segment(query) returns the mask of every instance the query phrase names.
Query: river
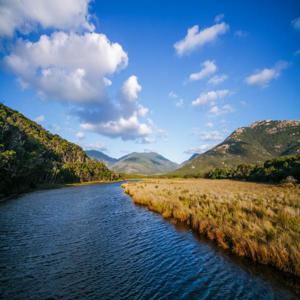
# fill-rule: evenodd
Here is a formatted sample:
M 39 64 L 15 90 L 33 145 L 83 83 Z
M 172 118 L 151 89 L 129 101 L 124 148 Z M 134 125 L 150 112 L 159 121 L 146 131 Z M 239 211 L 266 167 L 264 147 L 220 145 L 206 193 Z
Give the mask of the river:
M 0 203 L 0 298 L 4 299 L 148 299 L 299 299 L 281 275 L 264 266 L 254 266 L 243 260 L 232 257 L 208 242 L 200 239 L 188 229 L 165 220 L 159 215 L 133 204 L 130 198 L 123 193 L 120 183 L 88 185 L 33 192 L 5 202 Z

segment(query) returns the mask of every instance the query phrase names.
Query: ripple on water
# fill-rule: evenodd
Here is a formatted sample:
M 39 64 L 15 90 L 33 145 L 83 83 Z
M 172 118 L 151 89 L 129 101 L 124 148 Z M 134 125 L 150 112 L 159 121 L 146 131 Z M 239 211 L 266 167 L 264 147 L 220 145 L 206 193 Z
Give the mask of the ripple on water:
M 279 276 L 270 276 L 264 271 L 252 271 L 252 268 L 225 255 L 207 242 L 198 240 L 191 231 L 177 227 L 166 221 L 162 217 L 132 203 L 131 199 L 124 194 L 118 183 L 106 185 L 93 185 L 35 192 L 0 204 L 0 298 L 7 299 L 223 299 L 296 299 L 298 298 Z

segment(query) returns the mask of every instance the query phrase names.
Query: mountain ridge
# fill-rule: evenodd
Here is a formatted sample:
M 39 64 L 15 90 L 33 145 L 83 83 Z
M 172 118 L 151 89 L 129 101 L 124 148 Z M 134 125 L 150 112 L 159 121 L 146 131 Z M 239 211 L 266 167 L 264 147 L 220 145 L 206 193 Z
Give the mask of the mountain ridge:
M 238 128 L 231 133 L 224 141 L 202 154 L 200 154 L 193 159 L 185 163 L 185 165 L 175 171 L 174 174 L 179 175 L 203 175 L 210 170 L 214 168 L 233 167 L 243 163 L 262 163 L 267 160 L 280 156 L 292 154 L 296 154 L 300 152 L 300 120 L 261 120 L 253 123 L 248 126 Z
M 91 158 L 95 159 L 104 163 L 109 167 L 110 166 L 119 160 L 115 158 L 108 155 L 101 151 L 97 150 L 90 149 L 92 150 L 85 150 L 86 154 Z
M 135 174 L 148 175 L 154 175 L 163 174 L 168 172 L 173 171 L 178 167 L 178 164 L 174 163 L 163 156 L 155 152 L 132 152 L 118 159 L 118 161 L 111 166 L 112 170 L 121 173 Z

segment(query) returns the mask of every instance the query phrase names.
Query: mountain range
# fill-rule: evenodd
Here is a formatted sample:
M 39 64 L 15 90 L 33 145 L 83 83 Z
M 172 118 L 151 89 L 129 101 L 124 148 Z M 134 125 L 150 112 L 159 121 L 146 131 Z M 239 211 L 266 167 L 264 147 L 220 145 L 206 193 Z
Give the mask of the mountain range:
M 134 152 L 126 155 L 118 159 L 109 156 L 100 151 L 94 150 L 89 150 L 85 152 L 90 156 L 94 158 L 105 163 L 109 168 L 116 172 L 121 173 L 134 174 L 155 175 L 167 173 L 173 171 L 178 168 L 178 164 L 171 161 L 159 154 L 154 152 L 140 152 L 142 153 Z
M 266 160 L 281 156 L 300 153 L 300 120 L 294 120 L 274 121 L 272 120 L 264 120 L 253 123 L 248 127 L 238 128 L 228 137 L 221 143 L 204 153 L 198 155 L 187 162 L 172 174 L 180 176 L 197 175 L 202 176 L 213 168 L 234 167 L 240 164 L 247 163 L 262 163 Z
M 194 155 L 180 166 L 155 152 L 134 152 L 117 159 L 109 156 L 100 151 L 92 150 L 85 151 L 79 146 L 69 142 L 57 135 L 51 133 L 38 124 L 16 111 L 0 103 L 0 194 L 6 191 L 21 191 L 27 188 L 46 183 L 55 183 L 76 182 L 96 180 L 110 180 L 118 177 L 115 172 L 127 174 L 134 174 L 155 175 L 166 174 L 178 176 L 202 176 L 214 168 L 234 167 L 240 164 L 259 164 L 270 159 L 282 156 L 300 153 L 300 120 L 286 120 L 282 121 L 266 120 L 256 122 L 247 127 L 238 128 L 221 143 L 202 154 Z

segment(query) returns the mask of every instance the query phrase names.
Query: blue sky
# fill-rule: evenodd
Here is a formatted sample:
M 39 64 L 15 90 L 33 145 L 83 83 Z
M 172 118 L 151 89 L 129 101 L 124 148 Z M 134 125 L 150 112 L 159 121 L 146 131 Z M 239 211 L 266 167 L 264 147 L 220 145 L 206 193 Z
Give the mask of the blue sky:
M 261 119 L 300 119 L 300 1 L 241 1 L 109 1 L 65 0 L 63 8 L 59 1 L 41 1 L 38 6 L 33 0 L 24 0 L 22 7 L 16 0 L 0 2 L 1 76 L 0 100 L 5 104 L 36 120 L 47 129 L 86 148 L 100 149 L 111 156 L 118 157 L 133 151 L 156 151 L 177 162 L 181 162 L 196 152 L 201 152 L 218 143 L 235 129 Z

